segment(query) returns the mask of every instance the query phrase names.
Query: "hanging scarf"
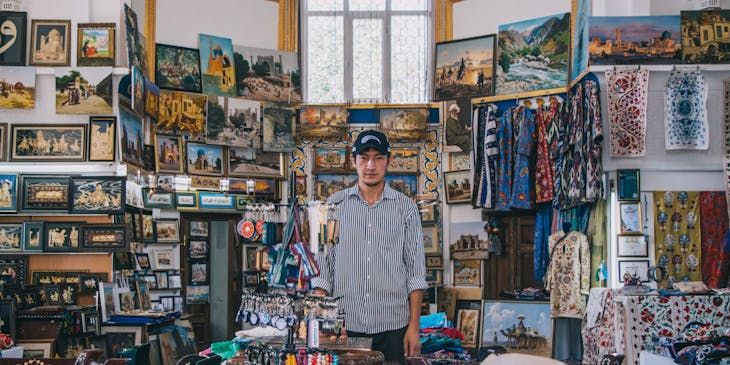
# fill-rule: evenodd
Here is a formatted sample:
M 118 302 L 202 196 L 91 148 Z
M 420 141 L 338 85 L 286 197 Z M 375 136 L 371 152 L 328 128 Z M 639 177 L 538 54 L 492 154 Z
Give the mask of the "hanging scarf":
M 693 149 L 704 150 L 708 149 L 708 140 L 707 101 L 707 88 L 701 71 L 683 71 L 675 70 L 671 73 L 666 85 L 665 124 L 665 141 L 667 150 L 680 149 Z
M 637 157 L 646 155 L 647 96 L 649 72 L 645 70 L 610 70 L 606 72 L 610 140 L 610 157 Z
M 702 248 L 702 276 L 703 282 L 712 288 L 719 288 L 720 280 L 726 276 L 730 264 L 725 260 L 724 239 L 724 235 L 728 228 L 728 220 L 727 209 L 724 195 L 720 192 L 700 192 L 700 208 Z
M 655 219 L 654 224 L 655 249 L 658 265 L 666 267 L 669 274 L 676 281 L 702 281 L 701 266 L 701 245 L 700 226 L 699 193 L 683 191 L 676 192 L 668 191 L 655 191 L 654 196 L 655 209 L 654 214 Z

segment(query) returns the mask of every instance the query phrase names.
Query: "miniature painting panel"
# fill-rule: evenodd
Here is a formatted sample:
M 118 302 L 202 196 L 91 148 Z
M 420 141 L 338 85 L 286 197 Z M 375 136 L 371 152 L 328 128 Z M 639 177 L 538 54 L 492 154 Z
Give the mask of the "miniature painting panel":
M 323 139 L 338 139 L 347 137 L 348 133 L 348 124 L 349 112 L 345 106 L 325 106 L 303 105 L 300 110 L 297 132 L 298 136 L 302 138 Z
M 284 156 L 282 153 L 272 152 L 256 153 L 255 149 L 249 148 L 228 147 L 228 159 L 227 174 L 231 176 L 252 177 L 271 177 L 284 178 L 286 174 L 284 160 Z
M 21 251 L 21 242 L 22 224 L 0 224 L 0 252 L 4 252 Z
M 385 183 L 395 190 L 400 192 L 412 199 L 415 199 L 418 192 L 418 176 L 411 174 L 390 174 L 385 176 Z
M 449 155 L 449 171 L 468 170 L 471 168 L 470 153 L 460 152 L 450 152 Z
M 727 32 L 728 20 L 730 20 L 730 10 L 719 10 L 691 11 L 680 11 L 681 25 L 682 63 L 691 64 L 715 64 L 720 63 L 725 64 L 729 63 L 730 55 L 730 51 L 727 46 L 727 41 L 726 36 Z
M 156 171 L 159 173 L 171 173 L 175 174 L 184 172 L 184 166 L 182 157 L 184 150 L 181 137 L 177 136 L 169 136 L 156 134 L 155 153 Z
M 208 267 L 207 260 L 191 260 L 190 263 L 191 276 L 190 277 L 190 283 L 193 284 L 207 283 L 208 279 Z
M 204 190 L 221 191 L 221 181 L 220 177 L 210 176 L 190 175 L 190 184 L 191 188 L 198 190 Z
M 2 67 L 0 70 L 0 108 L 34 109 L 35 104 L 35 89 L 36 69 L 32 67 Z
M 295 134 L 295 126 L 296 112 L 293 108 L 285 107 L 281 105 L 266 103 L 263 110 L 263 150 L 271 152 L 293 152 L 296 148 L 296 143 L 294 138 Z
M 22 184 L 23 199 L 22 202 L 22 210 L 68 210 L 69 206 L 70 181 L 68 177 L 40 176 L 33 176 L 23 175 Z
M 315 182 L 316 190 L 316 198 L 320 200 L 325 200 L 330 196 L 340 190 L 351 187 L 357 180 L 357 174 L 316 174 Z
M 89 161 L 115 161 L 116 143 L 116 117 L 90 117 L 90 124 L 89 149 Z
M 481 271 L 480 260 L 453 260 L 454 284 L 456 286 L 481 286 Z
M 155 224 L 157 241 L 160 242 L 179 242 L 179 224 L 177 220 L 157 220 Z
M 80 247 L 80 224 L 75 222 L 47 222 L 45 225 L 45 245 L 43 251 L 57 251 L 61 252 L 78 251 Z
M 27 13 L 23 12 L 2 11 L 0 14 L 0 24 L 3 24 L 3 30 L 0 34 L 0 44 L 3 44 L 0 48 L 0 66 L 26 66 Z
M 86 125 L 31 125 L 11 125 L 11 160 L 16 161 L 86 161 Z
M 488 239 L 487 234 L 484 229 L 484 222 L 479 221 L 475 222 L 469 222 L 449 223 L 449 235 L 448 244 L 451 252 L 481 250 L 486 250 L 487 248 Z
M 628 276 L 635 276 L 639 278 L 642 282 L 648 282 L 649 280 L 648 272 L 649 268 L 649 260 L 618 260 L 619 276 L 619 280 L 623 280 Z
M 425 253 L 441 253 L 441 242 L 439 237 L 439 233 L 438 226 L 433 225 L 431 226 L 426 226 L 422 227 L 423 238 L 424 250 Z
M 192 139 L 197 140 L 201 140 L 205 138 L 206 126 L 206 112 L 207 96 L 203 95 L 173 91 L 165 90 L 161 90 L 159 101 L 159 118 L 156 125 L 156 131 L 162 133 L 188 136 Z
M 17 204 L 18 198 L 17 194 L 18 188 L 17 184 L 18 182 L 17 175 L 4 175 L 0 175 L 0 213 L 12 213 L 17 211 Z
M 174 257 L 173 250 L 170 249 L 166 250 L 158 250 L 154 251 L 154 262 L 153 269 L 158 270 L 169 270 L 174 268 Z
M 199 285 L 193 286 L 189 285 L 186 290 L 187 294 L 186 302 L 189 304 L 208 304 L 209 300 L 209 285 Z
M 550 357 L 552 345 L 552 321 L 550 317 L 550 303 L 501 302 L 485 301 L 483 311 L 482 346 L 504 346 L 510 352 L 522 353 L 546 357 Z
M 419 162 L 420 150 L 417 148 L 391 148 L 391 161 L 388 168 L 388 172 L 399 173 L 418 173 L 420 165 Z
M 328 171 L 341 172 L 346 170 L 348 162 L 347 147 L 343 147 L 339 148 L 314 148 L 314 171 Z
M 464 338 L 461 342 L 464 347 L 479 347 L 479 331 L 480 325 L 479 320 L 480 314 L 478 309 L 457 309 L 456 318 L 457 323 L 456 328 L 463 334 Z
M 162 89 L 185 91 L 197 93 L 201 93 L 202 89 L 200 67 L 200 54 L 197 49 L 181 47 L 157 43 L 156 46 L 156 52 L 155 83 Z
M 299 64 L 299 58 L 296 52 L 284 52 L 276 50 L 240 46 L 234 45 L 234 57 L 238 95 L 246 99 L 275 102 L 294 103 L 301 102 L 301 74 Z
M 106 251 L 117 249 L 122 249 L 127 247 L 126 231 L 124 225 L 94 225 L 90 226 L 82 226 L 82 234 L 83 240 L 82 247 L 86 249 Z
M 195 240 L 191 239 L 189 243 L 189 258 L 206 258 L 208 253 L 208 246 L 207 241 L 203 240 Z
M 235 196 L 221 193 L 209 192 L 201 192 L 198 194 L 199 204 L 200 209 L 235 209 Z
M 144 82 L 144 104 L 145 114 L 156 120 L 159 118 L 159 100 L 160 88 L 155 84 L 145 77 Z
M 121 124 L 121 130 L 122 160 L 132 165 L 140 167 L 144 166 L 143 157 L 143 139 L 144 134 L 141 119 L 121 108 L 120 107 L 119 113 Z
M 572 51 L 570 80 L 575 80 L 588 68 L 588 50 L 589 40 L 588 19 L 592 12 L 592 4 L 591 0 L 572 0 L 572 8 L 571 12 L 573 15 L 571 19 L 572 24 L 571 28 L 572 42 L 571 53 Z
M 115 23 L 80 23 L 78 26 L 77 51 L 77 66 L 114 66 L 115 52 Z
M 49 66 L 68 66 L 70 63 L 70 57 L 71 37 L 70 32 L 71 24 L 71 20 L 45 20 L 33 19 L 31 26 L 32 37 L 31 35 L 30 65 Z
M 471 192 L 470 171 L 464 170 L 465 171 L 444 172 L 444 182 L 446 193 L 446 199 L 447 203 L 468 203 L 471 199 Z
M 23 247 L 23 251 L 42 251 L 43 247 L 44 229 L 44 221 L 23 221 L 23 241 L 22 245 Z
M 563 13 L 499 26 L 499 31 L 497 71 L 498 79 L 496 85 L 496 95 L 503 95 L 565 87 L 567 84 L 570 43 L 570 13 Z
M 175 200 L 176 198 L 175 204 L 178 210 L 194 210 L 198 209 L 198 192 L 175 192 Z
M 55 102 L 57 114 L 112 114 L 112 71 L 111 67 L 80 67 L 72 68 L 64 67 L 55 69 L 56 75 L 56 84 Z
M 279 181 L 274 179 L 254 179 L 254 195 L 256 198 L 273 199 L 280 199 L 279 192 Z
M 70 213 L 99 213 L 120 214 L 124 212 L 125 185 L 125 179 L 122 177 L 102 177 L 98 178 L 72 178 L 72 201 Z
M 203 87 L 203 93 L 210 95 L 214 95 L 230 97 L 237 97 L 236 73 L 234 66 L 233 48 L 231 39 L 205 34 L 199 34 L 199 46 Z
M 588 48 L 590 65 L 606 65 L 669 64 L 681 63 L 681 47 L 680 16 L 670 15 L 672 16 L 602 17 L 590 17 L 588 21 L 590 42 Z
M 215 175 L 222 175 L 223 159 L 223 146 L 209 145 L 197 143 L 187 143 L 187 172 L 190 174 Z
M 260 102 L 230 98 L 216 97 L 209 97 L 208 108 L 206 143 L 240 147 L 249 147 L 261 150 L 263 128 L 260 119 Z
M 397 109 L 379 109 L 379 125 L 378 129 L 382 131 L 391 141 L 398 140 L 420 140 L 425 139 L 425 135 L 429 116 L 429 110 L 425 108 L 401 108 Z
M 493 95 L 495 34 L 485 36 L 437 43 L 436 50 L 434 81 L 434 101 L 466 97 L 485 96 Z

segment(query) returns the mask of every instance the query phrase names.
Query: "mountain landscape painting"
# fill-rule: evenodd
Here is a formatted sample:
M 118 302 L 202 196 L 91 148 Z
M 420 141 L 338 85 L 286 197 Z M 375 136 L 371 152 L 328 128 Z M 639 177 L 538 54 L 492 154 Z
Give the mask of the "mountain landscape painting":
M 571 38 L 570 33 L 570 13 L 566 13 L 502 25 L 499 28 L 497 65 L 496 70 L 496 95 L 504 95 L 528 92 L 563 87 L 567 85 Z

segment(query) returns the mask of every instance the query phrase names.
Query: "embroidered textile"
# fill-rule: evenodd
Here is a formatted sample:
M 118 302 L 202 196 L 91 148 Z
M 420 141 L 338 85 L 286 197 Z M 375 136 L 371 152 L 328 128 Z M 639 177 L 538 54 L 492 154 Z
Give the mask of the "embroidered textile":
M 591 73 L 586 76 L 583 81 L 584 89 L 584 106 L 585 110 L 584 119 L 584 126 L 586 135 L 585 142 L 586 149 L 585 156 L 586 181 L 585 200 L 590 201 L 594 201 L 601 198 L 603 194 L 603 169 L 602 164 L 603 140 L 599 85 L 595 76 Z
M 707 87 L 701 71 L 685 71 L 675 70 L 671 73 L 666 85 L 665 124 L 665 142 L 667 150 L 680 149 L 695 149 L 704 150 L 708 149 L 709 130 L 707 116 Z
M 563 317 L 572 318 L 583 318 L 586 304 L 583 295 L 589 295 L 590 256 L 587 237 L 578 231 L 573 231 L 566 233 L 559 231 L 549 237 L 549 245 L 551 258 L 547 273 L 546 286 L 551 292 L 550 300 L 551 304 L 551 318 Z
M 538 108 L 535 118 L 537 141 L 537 154 L 535 170 L 536 180 L 535 187 L 537 203 L 552 202 L 554 196 L 555 160 L 556 156 L 551 155 L 550 143 L 548 137 L 549 130 L 557 120 L 559 105 L 557 101 L 553 99 L 548 108 Z
M 472 206 L 479 208 L 492 208 L 494 203 L 494 198 L 496 194 L 496 180 L 497 160 L 499 156 L 497 137 L 496 106 L 492 105 L 482 106 L 475 110 L 477 124 L 474 129 L 477 132 L 475 156 L 475 176 L 474 191 L 472 195 Z
M 513 122 L 514 140 L 514 162 L 513 179 L 510 206 L 513 208 L 528 209 L 532 209 L 534 205 L 534 175 L 531 174 L 530 163 L 535 144 L 535 130 L 534 117 L 535 113 L 531 109 L 521 106 L 515 109 Z
M 500 152 L 497 173 L 497 194 L 495 198 L 496 202 L 495 208 L 499 211 L 509 211 L 510 207 L 512 176 L 512 154 L 513 136 L 512 125 L 513 115 L 512 110 L 507 110 L 503 112 L 502 117 L 497 127 L 497 138 Z
M 713 288 L 718 288 L 720 284 L 720 280 L 725 277 L 730 266 L 730 262 L 725 260 L 724 240 L 724 236 L 728 229 L 728 219 L 726 203 L 724 193 L 720 192 L 700 192 L 700 217 L 702 252 L 702 279 L 704 283 Z
M 646 128 L 647 118 L 646 114 L 647 104 L 647 94 L 649 74 L 648 70 L 610 70 L 606 73 L 610 143 L 610 157 L 633 157 L 644 156 L 646 152 Z
M 654 192 L 654 201 L 655 205 L 654 218 L 655 255 L 658 265 L 665 266 L 670 277 L 674 277 L 675 281 L 702 281 L 700 224 L 699 193 L 682 191 L 678 192 L 667 191 L 665 192 Z
M 588 307 L 586 311 L 587 321 L 582 333 L 583 337 L 584 350 L 582 362 L 586 364 L 598 364 L 603 355 L 615 352 L 624 345 L 621 343 L 617 343 L 615 333 L 621 333 L 618 328 L 623 328 L 623 322 L 624 316 L 618 312 L 623 312 L 623 307 L 617 302 L 613 300 L 617 290 L 602 288 L 591 288 Z

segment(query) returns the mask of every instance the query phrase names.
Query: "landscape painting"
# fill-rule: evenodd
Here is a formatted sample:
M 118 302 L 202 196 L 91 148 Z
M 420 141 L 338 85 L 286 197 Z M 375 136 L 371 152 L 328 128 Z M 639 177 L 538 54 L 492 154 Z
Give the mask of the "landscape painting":
M 265 103 L 263 110 L 263 150 L 273 152 L 293 152 L 296 148 L 296 142 L 294 138 L 295 134 L 296 110 L 279 104 Z
M 57 114 L 112 114 L 112 67 L 79 67 L 75 68 L 63 67 L 55 68 L 56 76 L 56 87 L 55 102 Z
M 160 90 L 159 105 L 159 118 L 156 127 L 157 132 L 167 134 L 184 135 L 196 140 L 204 139 L 206 128 L 206 112 L 207 96 L 198 94 L 164 90 Z
M 237 90 L 233 58 L 233 51 L 231 39 L 205 34 L 199 34 L 199 48 L 202 74 L 203 92 L 208 95 L 214 95 L 230 97 L 237 97 Z
M 231 176 L 244 177 L 269 177 L 282 178 L 286 177 L 286 166 L 284 162 L 284 157 L 283 153 L 273 152 L 256 153 L 255 149 L 249 148 L 228 147 L 228 154 L 227 174 Z
M 695 64 L 712 64 L 721 63 L 725 64 L 730 63 L 730 50 L 727 46 L 728 22 L 730 19 L 730 10 L 718 10 L 694 11 L 681 11 L 681 25 L 682 63 Z
M 493 79 L 495 34 L 472 38 L 436 43 L 436 51 L 434 81 L 434 101 L 479 96 L 488 96 L 493 95 Z
M 591 14 L 592 6 L 591 0 L 572 0 L 572 14 L 575 14 L 571 19 L 572 48 L 571 49 L 572 54 L 571 65 L 570 80 L 576 80 L 588 68 L 588 46 L 589 40 L 588 23 L 588 19 Z
M 234 45 L 234 58 L 238 95 L 247 99 L 276 102 L 291 103 L 301 102 L 301 74 L 297 52 L 284 52 L 276 50 L 240 46 Z
M 35 87 L 36 69 L 32 67 L 2 67 L 0 70 L 0 108 L 10 108 L 33 109 L 35 105 Z
M 505 95 L 565 87 L 567 83 L 571 41 L 570 34 L 570 13 L 563 13 L 499 26 L 499 33 L 496 78 L 496 95 Z
M 336 174 L 322 173 L 320 174 L 316 174 L 315 181 L 315 185 L 316 189 L 315 192 L 316 199 L 321 200 L 326 200 L 331 195 L 340 190 L 353 186 L 357 180 L 357 174 Z
M 300 117 L 298 122 L 297 133 L 299 137 L 317 139 L 321 138 L 328 139 L 339 139 L 347 136 L 349 112 L 345 106 L 330 106 L 302 105 L 300 111 Z
M 589 17 L 589 64 L 594 65 L 626 65 L 649 64 L 671 64 L 680 63 L 681 47 L 680 16 L 643 16 L 633 17 Z
M 261 150 L 262 132 L 262 124 L 260 120 L 260 102 L 215 96 L 208 96 L 208 106 L 206 143 L 230 146 L 243 147 L 249 147 Z
M 542 303 L 484 301 L 483 307 L 482 346 L 503 346 L 510 352 L 523 353 L 546 357 L 550 357 L 552 345 L 552 322 L 550 316 L 550 303 Z
M 426 129 L 430 111 L 426 108 L 389 108 L 387 109 L 379 109 L 379 128 L 391 141 L 396 140 L 420 140 L 425 139 Z

